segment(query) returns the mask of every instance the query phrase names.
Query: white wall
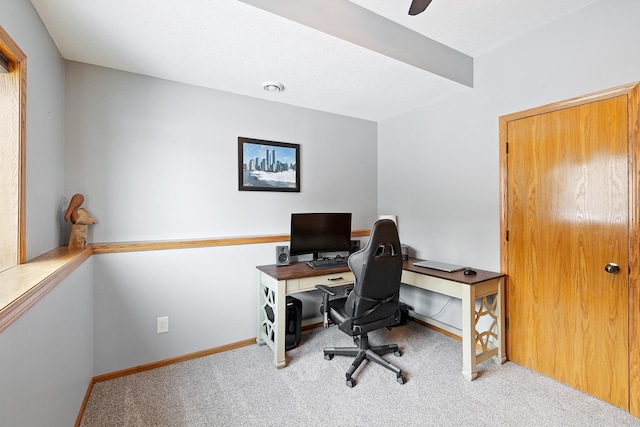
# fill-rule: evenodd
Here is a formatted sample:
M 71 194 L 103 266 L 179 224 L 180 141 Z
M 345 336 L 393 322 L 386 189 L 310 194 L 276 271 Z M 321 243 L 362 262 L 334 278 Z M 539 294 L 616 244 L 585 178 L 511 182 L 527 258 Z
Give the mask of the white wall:
M 67 194 L 84 193 L 85 207 L 98 222 L 90 230 L 90 242 L 108 242 L 289 234 L 291 212 L 342 211 L 353 212 L 353 229 L 369 229 L 377 216 L 377 125 L 373 122 L 334 115 L 74 62 L 66 63 L 66 186 Z M 218 248 L 128 253 L 95 256 L 95 375 L 106 373 L 255 337 L 257 333 L 258 279 L 256 265 L 274 264 L 276 243 Z M 238 136 L 301 144 L 301 193 L 238 192 Z M 156 335 L 156 317 L 169 316 L 170 333 Z
M 379 211 L 397 213 L 402 241 L 410 246 L 419 257 L 456 263 L 494 271 L 499 271 L 499 174 L 498 119 L 502 115 L 640 80 L 640 26 L 636 25 L 640 12 L 640 3 L 636 0 L 601 0 L 573 14 L 533 32 L 476 59 L 474 88 L 437 104 L 419 109 L 379 123 Z M 446 300 L 442 298 L 414 301 L 423 313 L 436 313 Z M 458 316 L 455 309 L 439 319 L 455 324 Z

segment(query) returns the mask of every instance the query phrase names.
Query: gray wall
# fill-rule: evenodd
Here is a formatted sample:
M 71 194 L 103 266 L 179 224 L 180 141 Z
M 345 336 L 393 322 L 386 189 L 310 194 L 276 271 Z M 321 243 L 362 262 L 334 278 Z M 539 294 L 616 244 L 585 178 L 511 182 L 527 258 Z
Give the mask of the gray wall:
M 0 424 L 10 426 L 72 426 L 93 373 L 93 343 L 92 262 L 89 260 L 0 334 Z M 26 151 L 26 246 L 28 260 L 59 245 L 59 233 L 58 213 L 64 198 L 64 62 L 29 0 L 1 0 L 0 5 L 0 24 L 27 55 L 28 66 Z
M 190 353 L 256 337 L 258 324 L 257 316 L 258 304 L 257 274 L 256 265 L 273 263 L 275 251 L 271 244 L 215 248 L 124 253 L 94 256 L 95 269 L 95 323 L 94 334 L 95 374 L 109 373 L 125 368 Z M 169 316 L 169 333 L 156 335 L 156 317 Z
M 69 193 L 79 192 L 86 196 L 84 205 L 99 223 L 90 228 L 90 241 L 97 242 L 175 239 L 276 234 L 288 234 L 290 213 L 322 210 L 354 212 L 354 229 L 369 228 L 377 213 L 377 124 L 373 122 L 309 110 L 179 83 L 68 61 L 66 69 L 66 163 L 65 186 Z M 301 193 L 238 192 L 237 140 L 238 136 L 301 144 Z
M 4 426 L 70 426 L 74 424 L 93 373 L 93 261 L 89 259 L 0 334 L 0 424 Z
M 26 197 L 26 238 L 27 260 L 37 256 L 59 245 L 59 220 L 58 213 L 63 202 L 64 162 L 64 61 L 32 6 L 28 0 L 1 0 L 0 5 L 0 24 L 9 34 L 27 56 L 27 92 Z
M 636 0 L 602 0 L 558 21 L 523 36 L 510 43 L 476 59 L 474 88 L 437 104 L 416 110 L 379 123 L 378 156 L 380 164 L 378 193 L 379 211 L 397 213 L 402 241 L 410 246 L 419 257 L 456 263 L 494 271 L 499 271 L 499 173 L 498 120 L 499 116 L 640 80 L 640 26 L 636 25 L 640 12 L 640 3 Z M 447 299 L 441 297 L 415 300 L 406 290 L 405 299 L 412 299 L 421 313 L 430 314 L 438 312 Z M 450 324 L 459 324 L 458 302 L 437 319 Z
M 105 242 L 289 234 L 291 212 L 332 211 L 353 212 L 353 229 L 368 229 L 377 217 L 377 125 L 373 122 L 354 119 L 68 61 L 66 71 L 66 187 L 68 194 L 84 193 L 85 206 L 98 222 L 90 230 L 90 241 Z M 232 247 L 117 254 L 95 256 L 95 375 L 105 373 L 255 337 L 257 333 L 258 275 L 255 266 L 275 263 L 275 243 Z M 238 192 L 237 171 L 237 136 L 301 144 L 301 193 Z M 169 316 L 169 334 L 156 334 L 156 317 Z M 303 297 L 314 306 L 313 295 Z

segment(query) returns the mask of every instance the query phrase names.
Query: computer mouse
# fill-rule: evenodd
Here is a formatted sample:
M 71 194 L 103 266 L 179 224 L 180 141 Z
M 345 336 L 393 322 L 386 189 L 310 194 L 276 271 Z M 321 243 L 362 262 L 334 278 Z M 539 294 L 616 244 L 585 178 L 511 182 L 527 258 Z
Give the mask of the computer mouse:
M 463 273 L 465 274 L 463 275 L 474 275 L 478 273 L 475 270 L 468 268 L 466 269 L 465 269 Z

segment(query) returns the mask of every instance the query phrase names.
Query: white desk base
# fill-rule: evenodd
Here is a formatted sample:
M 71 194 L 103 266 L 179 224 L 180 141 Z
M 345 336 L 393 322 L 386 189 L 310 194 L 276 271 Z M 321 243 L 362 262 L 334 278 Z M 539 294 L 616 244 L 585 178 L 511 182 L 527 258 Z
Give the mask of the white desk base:
M 491 358 L 498 364 L 506 362 L 506 350 L 504 340 L 504 275 L 478 270 L 478 274 L 473 276 L 463 276 L 462 272 L 448 273 L 413 266 L 414 259 L 410 259 L 405 264 L 402 276 L 402 282 L 409 285 L 461 299 L 462 303 L 462 331 L 412 312 L 412 316 L 429 324 L 436 326 L 461 337 L 463 349 L 463 361 L 462 374 L 469 382 L 477 377 L 477 364 Z M 286 295 L 314 290 L 317 283 L 332 286 L 351 284 L 355 281 L 353 273 L 347 269 L 335 269 L 323 271 L 314 270 L 302 263 L 296 263 L 285 267 L 259 266 L 259 304 L 257 344 L 267 344 L 274 353 L 274 363 L 277 368 L 283 368 L 285 364 L 285 331 Z M 488 315 L 492 322 L 486 331 L 477 331 L 479 320 Z

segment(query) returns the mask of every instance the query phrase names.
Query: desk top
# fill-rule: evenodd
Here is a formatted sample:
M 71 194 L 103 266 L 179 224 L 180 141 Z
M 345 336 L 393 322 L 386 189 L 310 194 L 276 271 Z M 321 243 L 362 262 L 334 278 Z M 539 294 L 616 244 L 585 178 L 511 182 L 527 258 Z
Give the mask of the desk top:
M 409 260 L 404 262 L 403 269 L 405 270 L 443 279 L 458 282 L 462 284 L 472 285 L 497 278 L 505 276 L 505 274 L 482 270 L 470 267 L 478 273 L 474 275 L 464 275 L 463 270 L 452 272 L 447 272 L 423 267 L 419 267 L 414 265 L 415 262 L 424 261 L 420 259 L 409 258 Z
M 276 266 L 275 264 L 260 266 L 256 266 L 257 269 L 278 280 L 287 280 L 320 276 L 328 274 L 345 272 L 349 272 L 350 270 L 348 266 L 324 269 L 316 269 L 312 268 L 306 264 L 306 261 L 292 263 L 287 266 Z
M 255 267 L 261 271 L 277 280 L 287 280 L 319 276 L 350 271 L 349 267 L 341 267 L 326 269 L 314 269 L 310 267 L 304 261 L 293 263 L 287 266 L 277 266 L 274 264 Z M 476 269 L 477 274 L 473 275 L 464 275 L 463 271 L 450 272 L 446 272 L 428 268 L 416 266 L 412 264 L 422 259 L 410 258 L 402 265 L 404 270 L 457 282 L 463 284 L 472 285 L 504 276 L 504 274 Z

